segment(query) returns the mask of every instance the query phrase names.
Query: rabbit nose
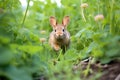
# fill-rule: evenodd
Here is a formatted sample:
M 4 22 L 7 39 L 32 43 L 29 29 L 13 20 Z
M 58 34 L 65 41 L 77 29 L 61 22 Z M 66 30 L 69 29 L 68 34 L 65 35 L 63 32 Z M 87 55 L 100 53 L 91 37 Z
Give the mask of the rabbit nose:
M 62 36 L 64 34 L 62 32 L 58 32 L 57 35 L 58 36 Z

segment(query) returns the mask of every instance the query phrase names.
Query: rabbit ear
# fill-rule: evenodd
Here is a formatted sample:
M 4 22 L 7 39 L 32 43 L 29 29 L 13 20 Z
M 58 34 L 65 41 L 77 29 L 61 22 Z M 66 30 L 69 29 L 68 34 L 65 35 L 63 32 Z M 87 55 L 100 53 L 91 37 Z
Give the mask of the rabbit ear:
M 62 23 L 64 26 L 68 26 L 66 25 L 68 24 L 70 19 L 69 16 L 65 16 L 63 19 Z
M 55 18 L 56 17 L 51 16 L 50 19 L 50 23 L 52 27 L 56 27 L 57 23 L 57 22 Z

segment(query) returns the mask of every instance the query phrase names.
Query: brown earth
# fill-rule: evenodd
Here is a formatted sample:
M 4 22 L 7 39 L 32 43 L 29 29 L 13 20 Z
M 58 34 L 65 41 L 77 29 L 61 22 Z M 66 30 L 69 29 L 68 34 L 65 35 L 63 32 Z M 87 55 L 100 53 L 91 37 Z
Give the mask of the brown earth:
M 83 74 L 81 74 L 80 78 L 81 76 L 83 80 L 92 80 L 94 76 L 95 78 L 96 74 L 101 73 L 101 75 L 98 79 L 97 77 L 97 80 L 120 80 L 120 61 L 113 61 L 108 64 L 103 65 L 99 63 L 97 63 L 91 64 L 93 63 L 90 64 L 89 61 L 81 61 L 83 62 L 79 62 L 81 63 L 79 64 L 75 66 L 74 66 L 73 70 L 79 70 L 79 69 L 83 71 L 87 69 L 88 65 L 91 65 L 89 66 L 89 70 L 90 70 L 88 74 L 85 76 L 84 72 Z

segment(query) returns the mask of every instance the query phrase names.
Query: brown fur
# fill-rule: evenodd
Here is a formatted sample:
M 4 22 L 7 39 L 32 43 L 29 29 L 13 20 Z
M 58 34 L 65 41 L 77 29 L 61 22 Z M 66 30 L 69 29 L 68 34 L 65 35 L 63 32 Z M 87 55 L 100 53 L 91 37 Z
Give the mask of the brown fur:
M 53 29 L 53 30 L 50 35 L 49 42 L 49 43 L 51 46 L 55 51 L 60 51 L 58 50 L 63 49 L 64 52 L 69 46 L 70 42 L 70 34 L 66 29 L 66 27 L 69 21 L 69 16 L 67 16 L 65 17 L 64 18 L 62 22 L 62 24 L 57 24 L 57 22 L 55 18 L 54 17 L 50 17 L 50 24 L 52 25 Z

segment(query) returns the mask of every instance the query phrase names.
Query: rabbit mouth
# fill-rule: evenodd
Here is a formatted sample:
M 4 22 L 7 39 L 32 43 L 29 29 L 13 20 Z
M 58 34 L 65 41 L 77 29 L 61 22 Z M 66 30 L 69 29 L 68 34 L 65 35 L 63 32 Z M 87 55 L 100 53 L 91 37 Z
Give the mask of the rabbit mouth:
M 59 39 L 63 39 L 65 37 L 63 36 L 58 36 L 55 38 Z
M 58 35 L 60 36 L 56 36 L 57 41 L 58 40 L 61 40 L 65 38 L 65 36 L 63 35 Z

